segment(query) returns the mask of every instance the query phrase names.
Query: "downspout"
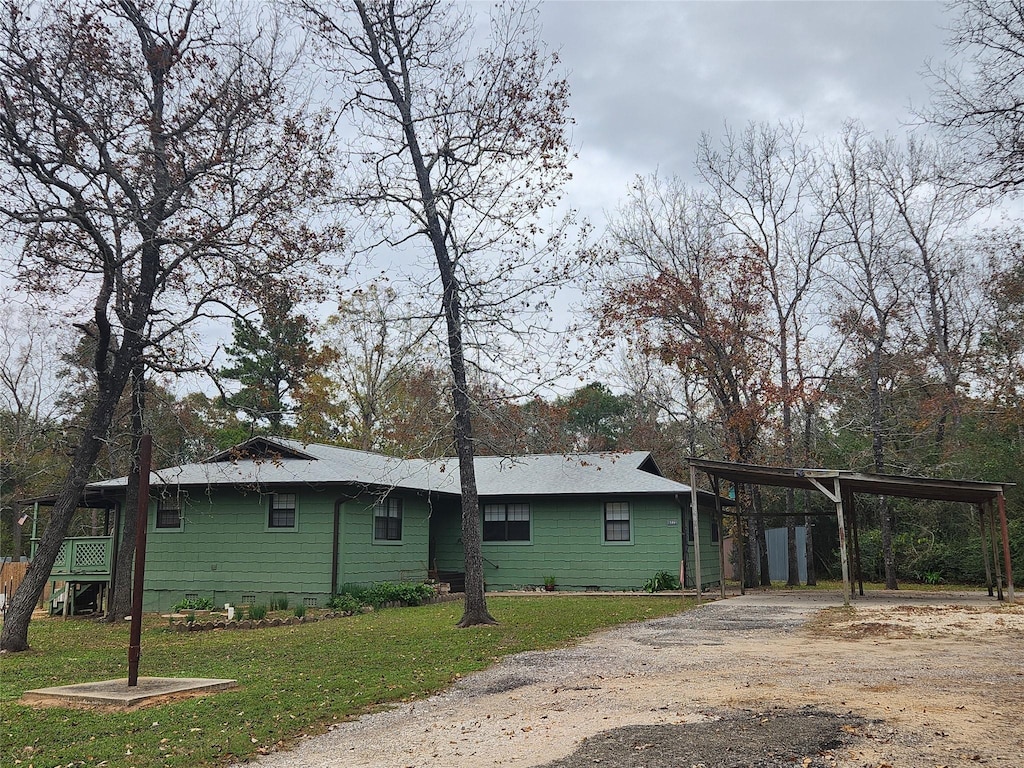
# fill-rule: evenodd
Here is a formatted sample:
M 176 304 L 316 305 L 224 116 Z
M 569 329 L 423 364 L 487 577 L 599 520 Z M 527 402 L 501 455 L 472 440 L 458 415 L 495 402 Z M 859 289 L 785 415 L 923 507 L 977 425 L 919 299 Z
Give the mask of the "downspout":
M 698 606 L 701 601 L 702 584 L 700 542 L 699 516 L 698 503 L 698 496 L 696 484 L 696 469 L 691 463 L 690 468 L 690 485 L 691 513 L 693 521 L 694 533 L 694 546 L 695 552 L 694 563 L 695 583 Z

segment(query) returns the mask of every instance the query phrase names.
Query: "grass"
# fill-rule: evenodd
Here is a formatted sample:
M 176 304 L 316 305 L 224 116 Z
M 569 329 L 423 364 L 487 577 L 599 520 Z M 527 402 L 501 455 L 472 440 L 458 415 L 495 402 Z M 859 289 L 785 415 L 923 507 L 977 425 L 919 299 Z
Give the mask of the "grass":
M 694 601 L 629 596 L 573 597 L 553 598 L 490 598 L 487 605 L 502 624 L 461 630 L 453 627 L 461 614 L 461 602 L 388 610 L 310 624 L 252 631 L 169 633 L 166 621 L 154 616 L 144 622 L 140 676 L 235 678 L 241 686 L 236 690 L 125 712 L 20 706 L 16 701 L 26 689 L 127 677 L 128 628 L 83 620 L 35 619 L 30 630 L 31 651 L 0 657 L 0 765 L 39 768 L 54 766 L 216 766 L 280 748 L 301 735 L 323 733 L 330 724 L 396 702 L 413 700 L 443 689 L 460 676 L 489 666 L 505 654 L 563 646 L 602 627 L 676 613 L 694 606 Z

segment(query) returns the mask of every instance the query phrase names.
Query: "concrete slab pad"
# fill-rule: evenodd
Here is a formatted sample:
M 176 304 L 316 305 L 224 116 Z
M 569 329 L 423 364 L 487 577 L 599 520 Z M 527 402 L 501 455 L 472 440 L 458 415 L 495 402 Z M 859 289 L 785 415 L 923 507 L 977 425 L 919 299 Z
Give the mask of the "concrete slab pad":
M 128 687 L 128 678 L 45 688 L 25 691 L 20 703 L 45 706 L 93 707 L 97 706 L 121 709 L 132 709 L 166 702 L 174 699 L 198 696 L 237 687 L 237 681 L 229 679 L 139 677 L 137 686 Z

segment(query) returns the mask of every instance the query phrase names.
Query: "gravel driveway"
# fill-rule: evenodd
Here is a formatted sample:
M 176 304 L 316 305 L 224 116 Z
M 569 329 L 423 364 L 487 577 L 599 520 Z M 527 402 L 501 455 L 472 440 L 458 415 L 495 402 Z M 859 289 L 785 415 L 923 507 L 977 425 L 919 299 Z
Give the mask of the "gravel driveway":
M 855 602 L 854 613 L 819 611 L 840 604 L 838 595 L 818 592 L 767 592 L 710 603 L 694 611 L 602 632 L 569 649 L 512 655 L 486 671 L 469 676 L 442 694 L 336 726 L 326 734 L 302 740 L 291 750 L 258 759 L 260 768 L 354 768 L 524 766 L 572 768 L 595 766 L 735 768 L 918 767 L 988 766 L 1019 768 L 1024 765 L 1024 735 L 1020 726 L 1024 703 L 1024 606 L 1000 606 L 987 597 L 880 592 Z

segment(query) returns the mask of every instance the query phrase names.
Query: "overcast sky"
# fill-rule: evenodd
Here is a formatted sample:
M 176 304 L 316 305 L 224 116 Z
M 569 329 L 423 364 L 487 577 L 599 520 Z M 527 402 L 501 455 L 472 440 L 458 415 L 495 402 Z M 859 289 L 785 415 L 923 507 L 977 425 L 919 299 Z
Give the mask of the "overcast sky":
M 931 2 L 773 2 L 653 2 L 548 0 L 542 6 L 543 39 L 561 54 L 571 84 L 575 144 L 579 154 L 567 200 L 601 227 L 603 211 L 613 211 L 633 176 L 654 172 L 691 177 L 694 152 L 702 131 L 720 137 L 725 124 L 741 129 L 750 121 L 803 120 L 811 138 L 835 132 L 846 118 L 855 117 L 877 132 L 898 131 L 913 117 L 908 105 L 926 102 L 929 88 L 921 73 L 927 59 L 945 59 L 947 13 L 943 4 Z

